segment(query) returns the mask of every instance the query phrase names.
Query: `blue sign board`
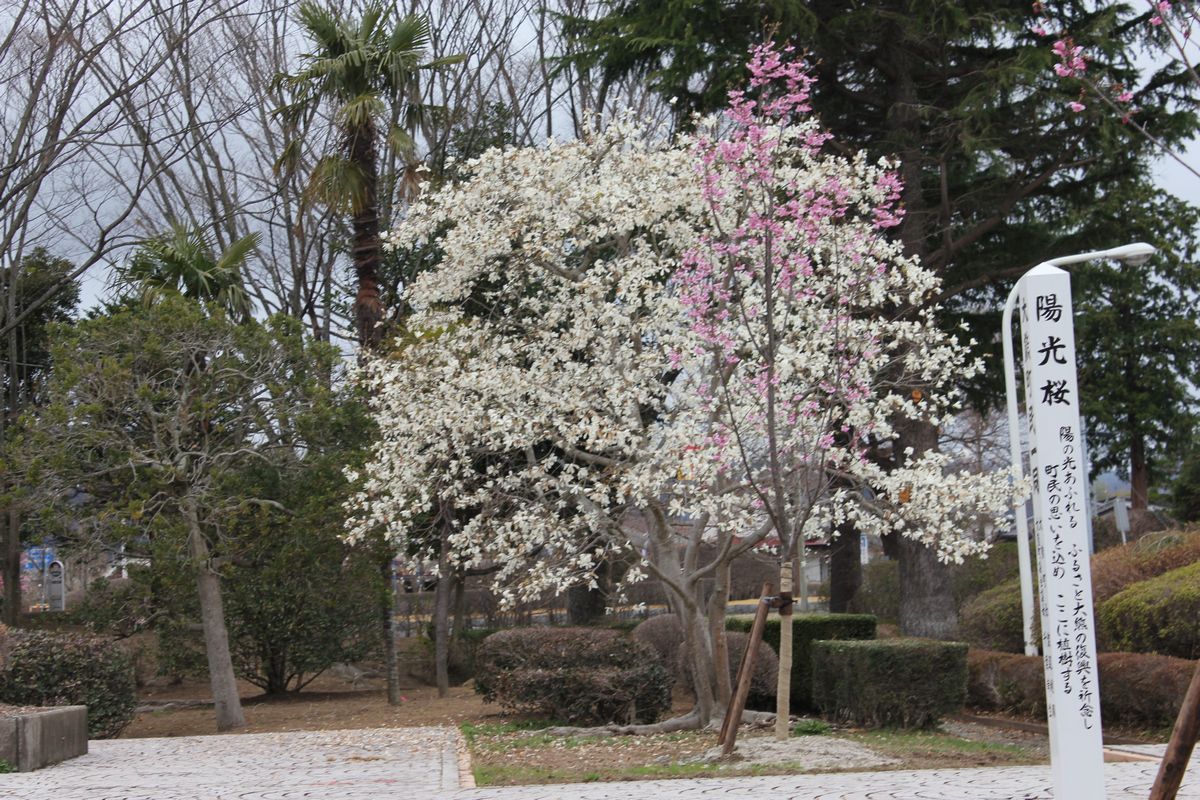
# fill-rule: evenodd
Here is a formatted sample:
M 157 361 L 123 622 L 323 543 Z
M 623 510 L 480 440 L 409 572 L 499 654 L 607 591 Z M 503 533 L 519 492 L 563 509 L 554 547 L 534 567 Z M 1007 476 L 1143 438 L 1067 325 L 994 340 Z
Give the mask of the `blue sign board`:
M 24 565 L 26 570 L 44 572 L 51 562 L 57 560 L 56 548 L 52 546 L 31 546 L 26 549 L 26 554 L 27 560 Z

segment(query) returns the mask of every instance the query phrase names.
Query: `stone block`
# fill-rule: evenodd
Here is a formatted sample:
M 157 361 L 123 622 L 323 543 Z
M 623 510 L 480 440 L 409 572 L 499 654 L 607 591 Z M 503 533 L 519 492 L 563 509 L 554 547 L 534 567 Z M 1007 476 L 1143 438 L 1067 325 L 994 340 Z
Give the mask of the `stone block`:
M 21 772 L 28 772 L 84 754 L 88 751 L 86 706 L 66 706 L 0 719 L 0 758 Z

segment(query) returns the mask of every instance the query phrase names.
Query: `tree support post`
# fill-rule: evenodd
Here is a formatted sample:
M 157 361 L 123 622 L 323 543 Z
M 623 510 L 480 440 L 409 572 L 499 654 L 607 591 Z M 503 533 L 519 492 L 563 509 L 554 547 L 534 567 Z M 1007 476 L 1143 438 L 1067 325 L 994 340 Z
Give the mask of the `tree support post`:
M 749 693 L 758 648 L 762 641 L 766 620 L 775 599 L 772 595 L 773 585 L 769 582 L 763 584 L 761 597 L 758 605 L 748 641 L 738 669 L 735 693 L 726 710 L 718 741 L 723 747 L 723 755 L 729 755 L 734 749 L 737 732 Z
M 1190 756 L 1200 734 L 1200 663 L 1199 661 L 1177 719 L 1173 732 L 1150 794 L 1149 800 L 1174 800 L 1180 787 Z

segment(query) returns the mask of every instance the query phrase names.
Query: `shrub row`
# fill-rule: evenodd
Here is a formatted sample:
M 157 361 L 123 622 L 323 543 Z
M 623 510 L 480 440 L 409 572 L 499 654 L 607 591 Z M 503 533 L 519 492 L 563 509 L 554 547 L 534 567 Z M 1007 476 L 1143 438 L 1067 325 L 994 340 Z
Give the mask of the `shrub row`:
M 1149 534 L 1127 545 L 1115 547 L 1100 551 L 1091 559 L 1093 595 L 1097 603 L 1106 600 L 1136 583 L 1156 577 L 1165 573 L 1200 561 L 1200 529 Z
M 1104 723 L 1143 727 L 1168 727 L 1173 725 L 1196 666 L 1195 662 L 1159 655 L 1131 653 L 1103 653 L 1098 656 L 1101 716 Z M 1041 657 L 972 649 L 968 656 L 968 704 L 974 708 L 1043 717 L 1046 712 L 1044 675 Z
M 1187 659 L 1200 659 L 1200 561 L 1189 566 L 1172 570 L 1152 579 L 1137 583 L 1098 605 L 1097 624 L 1100 641 L 1104 649 L 1144 653 L 1153 653 Z
M 811 711 L 816 710 L 813 700 L 812 643 L 819 640 L 869 640 L 875 637 L 876 620 L 874 616 L 861 614 L 830 614 L 826 615 L 798 615 L 793 617 L 793 662 L 790 693 L 792 711 Z M 780 621 L 778 617 L 768 619 L 763 639 L 775 652 L 779 653 L 780 631 Z M 749 632 L 753 619 L 746 617 L 731 617 L 727 622 L 727 630 Z
M 867 727 L 928 728 L 945 715 L 961 709 L 967 696 L 967 644 L 914 639 L 891 639 L 875 641 L 821 641 L 813 643 L 813 697 L 822 714 L 831 720 Z
M 111 640 L 80 634 L 66 634 L 24 630 L 3 631 L 0 627 L 0 647 L 6 654 L 0 673 L 0 702 L 21 706 L 86 705 L 90 738 L 109 738 L 117 736 L 133 719 L 136 702 L 134 670 L 130 659 Z
M 515 711 L 539 715 L 574 724 L 602 724 L 610 722 L 652 722 L 670 706 L 670 677 L 652 649 L 618 631 L 592 628 L 529 628 L 500 631 L 486 638 L 476 651 L 476 690 L 484 699 Z
M 1090 560 L 1100 649 L 1151 652 L 1187 658 L 1200 656 L 1195 620 L 1200 617 L 1200 590 L 1196 579 L 1200 561 L 1200 530 L 1149 535 L 1131 544 L 1102 551 Z M 1023 652 L 1023 640 L 1019 583 L 1015 578 L 982 593 L 964 605 L 960 613 L 960 634 L 965 641 L 983 649 L 1017 653 Z

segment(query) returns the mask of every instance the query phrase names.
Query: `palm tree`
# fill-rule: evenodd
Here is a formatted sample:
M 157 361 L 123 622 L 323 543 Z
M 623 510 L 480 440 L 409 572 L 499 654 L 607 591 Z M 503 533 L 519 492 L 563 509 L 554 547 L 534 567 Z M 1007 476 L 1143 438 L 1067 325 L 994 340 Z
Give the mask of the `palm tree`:
M 280 110 L 286 119 L 298 120 L 316 104 L 326 100 L 334 105 L 333 117 L 341 135 L 340 152 L 320 158 L 310 179 L 310 194 L 334 209 L 351 215 L 352 235 L 351 252 L 358 286 L 352 310 L 357 338 L 363 349 L 374 349 L 383 341 L 384 310 L 379 289 L 380 227 L 379 120 L 384 119 L 388 144 L 395 152 L 412 155 L 414 147 L 410 133 L 429 109 L 419 103 L 418 71 L 457 62 L 457 56 L 421 63 L 429 41 L 429 22 L 418 14 L 398 17 L 394 5 L 369 4 L 358 20 L 343 17 L 310 1 L 300 4 L 298 15 L 316 50 L 303 56 L 304 67 L 295 74 L 278 76 L 278 84 L 295 92 L 291 103 Z M 281 162 L 293 159 L 295 153 L 284 153 Z
M 244 284 L 241 271 L 248 257 L 259 244 L 260 234 L 252 233 L 232 243 L 224 252 L 217 254 L 202 230 L 174 221 L 169 231 L 143 241 L 130 260 L 116 272 L 118 289 L 130 294 L 148 304 L 155 303 L 166 294 L 178 294 L 190 299 L 218 304 L 233 320 L 244 321 L 251 317 L 253 307 Z

